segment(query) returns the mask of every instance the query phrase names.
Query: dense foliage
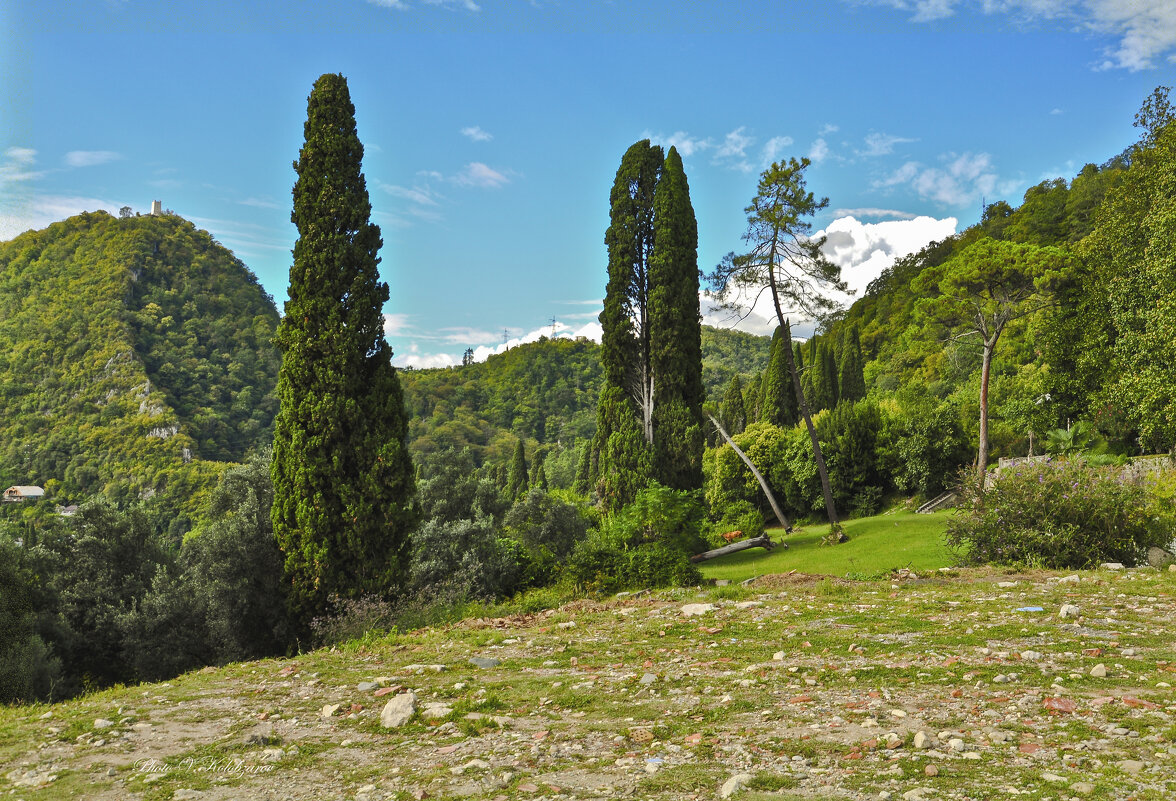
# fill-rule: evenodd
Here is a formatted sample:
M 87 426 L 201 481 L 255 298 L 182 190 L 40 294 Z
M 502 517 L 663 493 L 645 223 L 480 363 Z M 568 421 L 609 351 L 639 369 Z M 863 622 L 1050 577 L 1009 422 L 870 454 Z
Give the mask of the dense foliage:
M 71 504 L 100 493 L 118 504 L 154 497 L 149 513 L 156 528 L 170 531 L 176 540 L 187 530 L 220 469 L 209 461 L 238 460 L 268 441 L 277 404 L 274 391 L 279 359 L 271 340 L 279 318 L 271 300 L 245 266 L 206 233 L 176 215 L 117 218 L 98 212 L 83 214 L 0 244 L 0 431 L 0 484 L 42 485 L 57 504 Z
M 953 517 L 948 526 L 947 539 L 965 562 L 978 563 L 1022 564 L 1057 569 L 1090 568 L 1104 562 L 1117 562 L 1130 566 L 1143 562 L 1150 547 L 1167 547 L 1176 535 L 1176 524 L 1171 507 L 1162 507 L 1140 480 L 1129 480 L 1119 466 L 1093 468 L 1080 458 L 1024 465 L 998 475 L 981 497 L 977 489 L 965 484 L 965 501 L 972 513 Z

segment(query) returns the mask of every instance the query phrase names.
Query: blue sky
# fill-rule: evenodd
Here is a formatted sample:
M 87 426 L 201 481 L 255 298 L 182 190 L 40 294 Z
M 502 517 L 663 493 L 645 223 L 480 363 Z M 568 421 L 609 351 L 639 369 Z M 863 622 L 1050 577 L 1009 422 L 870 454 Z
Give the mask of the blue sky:
M 1026 188 L 1047 178 L 1072 176 L 1087 162 L 1102 163 L 1136 140 L 1132 116 L 1155 85 L 1176 83 L 1176 4 L 1135 0 L 903 0 L 795 2 L 601 2 L 597 0 L 339 0 L 335 2 L 179 2 L 10 0 L 0 10 L 0 239 L 95 208 L 148 210 L 153 198 L 209 231 L 251 267 L 281 305 L 295 232 L 289 221 L 290 193 L 310 85 L 323 72 L 342 72 L 350 82 L 376 221 L 383 229 L 382 274 L 391 286 L 387 331 L 399 365 L 439 365 L 458 361 L 467 346 L 483 356 L 503 344 L 551 333 L 592 335 L 604 287 L 608 189 L 623 151 L 640 137 L 677 145 L 684 158 L 699 226 L 701 268 L 709 269 L 739 242 L 759 171 L 773 158 L 810 156 L 809 188 L 831 202 L 816 224 L 832 233 L 833 255 L 860 288 L 893 258 L 978 220 L 982 200 L 1019 202 Z M 743 326 L 765 332 L 767 323 L 753 314 Z

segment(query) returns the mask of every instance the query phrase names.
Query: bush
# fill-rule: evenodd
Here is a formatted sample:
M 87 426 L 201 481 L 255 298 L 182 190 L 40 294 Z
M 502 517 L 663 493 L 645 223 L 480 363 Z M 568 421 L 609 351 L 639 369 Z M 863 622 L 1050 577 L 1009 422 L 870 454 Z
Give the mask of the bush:
M 626 589 L 638 589 L 697 584 L 701 582 L 701 574 L 684 553 L 672 549 L 660 543 L 649 543 L 627 550 L 619 550 L 599 537 L 594 537 L 580 543 L 572 554 L 567 567 L 568 574 L 577 587 L 588 592 L 613 593 Z
M 1025 564 L 1058 569 L 1088 568 L 1107 561 L 1133 565 L 1145 559 L 1148 547 L 1165 547 L 1172 541 L 1176 526 L 1170 509 L 1161 508 L 1158 498 L 1148 492 L 1142 483 L 1125 480 L 1120 468 L 1094 468 L 1078 458 L 1064 461 L 1024 465 L 999 475 L 992 486 L 980 497 L 974 481 L 963 480 L 961 506 L 974 511 L 949 521 L 946 542 L 966 561 L 973 563 Z
M 716 548 L 727 544 L 721 535 L 733 531 L 742 531 L 744 536 L 748 538 L 760 536 L 764 531 L 764 523 L 762 514 L 751 502 L 744 500 L 739 500 L 729 504 L 724 510 L 721 518 L 710 526 L 708 536 L 708 543 Z
M 696 554 L 706 549 L 706 543 L 701 534 L 705 508 L 694 493 L 674 490 L 655 484 L 638 493 L 633 502 L 605 520 L 602 532 L 606 540 L 619 550 L 628 550 L 644 544 L 657 542 L 672 550 L 687 554 Z

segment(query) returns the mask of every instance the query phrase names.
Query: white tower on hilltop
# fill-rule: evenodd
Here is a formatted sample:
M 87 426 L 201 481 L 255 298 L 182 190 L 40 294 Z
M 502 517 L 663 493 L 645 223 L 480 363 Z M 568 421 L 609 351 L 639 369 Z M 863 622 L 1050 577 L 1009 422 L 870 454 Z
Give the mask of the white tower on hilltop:
M 151 209 L 150 214 L 153 216 L 161 216 L 163 212 L 162 211 L 162 205 L 160 200 L 153 200 L 151 205 Z

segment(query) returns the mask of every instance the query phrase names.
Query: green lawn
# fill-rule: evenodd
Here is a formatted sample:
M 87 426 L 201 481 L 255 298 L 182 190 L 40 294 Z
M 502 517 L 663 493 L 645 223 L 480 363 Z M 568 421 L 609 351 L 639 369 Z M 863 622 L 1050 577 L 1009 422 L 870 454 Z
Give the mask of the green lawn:
M 824 546 L 819 542 L 829 526 L 816 524 L 794 530 L 793 534 L 784 536 L 782 529 L 768 529 L 774 540 L 787 542 L 789 549 L 751 549 L 699 565 L 704 577 L 737 581 L 759 575 L 796 571 L 841 576 L 848 574 L 874 575 L 896 568 L 908 567 L 917 572 L 952 566 L 952 556 L 943 543 L 943 535 L 952 510 L 929 514 L 917 514 L 912 512 L 892 513 L 847 521 L 843 524 L 850 541 L 836 546 Z

